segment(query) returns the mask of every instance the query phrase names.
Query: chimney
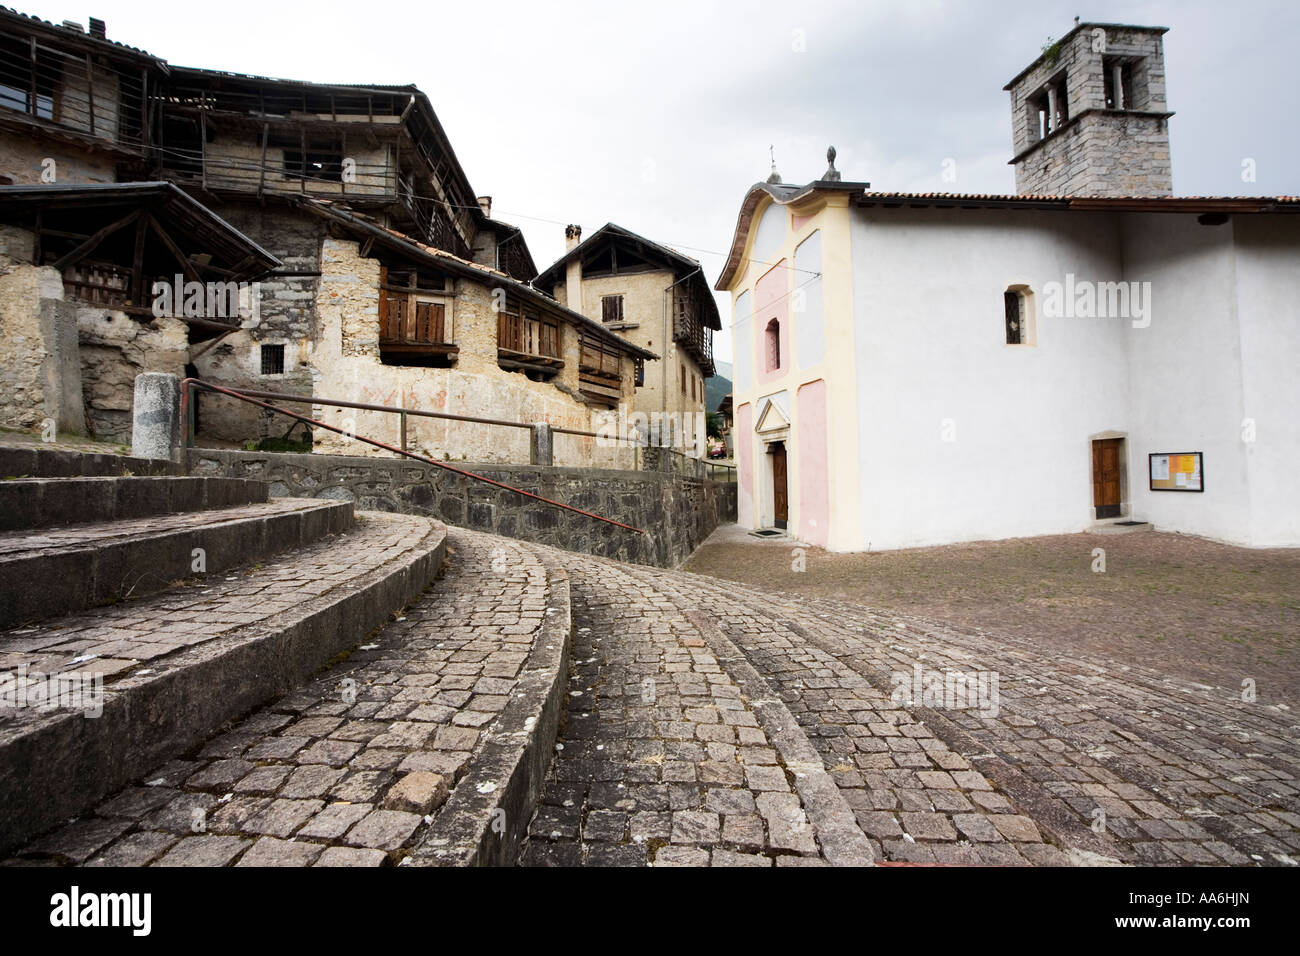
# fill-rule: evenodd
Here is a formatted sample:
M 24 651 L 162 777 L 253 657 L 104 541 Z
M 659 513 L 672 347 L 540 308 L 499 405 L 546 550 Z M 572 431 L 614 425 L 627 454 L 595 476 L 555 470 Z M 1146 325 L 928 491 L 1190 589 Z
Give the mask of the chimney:
M 106 25 L 104 20 L 91 17 L 89 20 L 89 33 L 91 37 L 103 40 L 106 39 Z
M 581 257 L 574 256 L 566 265 L 566 304 L 568 308 L 579 313 L 583 313 L 582 290 L 582 270 Z M 581 241 L 581 226 L 570 224 L 565 227 L 566 249 L 566 254 L 577 246 Z
M 62 23 L 62 27 L 81 33 L 85 33 L 83 26 L 77 21 L 65 19 Z
M 477 202 L 485 217 L 489 219 L 491 218 L 492 196 L 477 196 Z

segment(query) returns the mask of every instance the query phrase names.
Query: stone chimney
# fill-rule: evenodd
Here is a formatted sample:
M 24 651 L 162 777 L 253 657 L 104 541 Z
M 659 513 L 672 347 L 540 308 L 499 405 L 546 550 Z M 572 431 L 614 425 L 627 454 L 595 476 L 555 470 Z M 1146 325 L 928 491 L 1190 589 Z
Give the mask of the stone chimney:
M 575 255 L 566 265 L 566 304 L 569 309 L 582 313 L 582 272 L 581 257 Z M 565 227 L 566 249 L 566 254 L 581 243 L 581 226 L 570 224 Z
M 88 32 L 91 37 L 99 39 L 106 39 L 106 23 L 101 19 L 90 17 L 88 24 Z
M 492 198 L 491 196 L 477 196 L 477 202 L 485 217 L 491 219 Z

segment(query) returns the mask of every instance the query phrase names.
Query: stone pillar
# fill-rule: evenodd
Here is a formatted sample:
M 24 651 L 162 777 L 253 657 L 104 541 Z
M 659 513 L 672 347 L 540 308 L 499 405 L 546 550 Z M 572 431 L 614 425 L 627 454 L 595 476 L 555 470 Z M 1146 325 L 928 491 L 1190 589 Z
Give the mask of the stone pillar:
M 553 433 L 551 425 L 545 422 L 539 422 L 532 425 L 530 448 L 530 463 L 534 465 L 552 466 L 554 462 L 553 443 Z
M 135 382 L 133 408 L 132 455 L 139 458 L 179 460 L 181 453 L 180 382 L 177 376 L 166 373 L 144 373 L 136 376 Z

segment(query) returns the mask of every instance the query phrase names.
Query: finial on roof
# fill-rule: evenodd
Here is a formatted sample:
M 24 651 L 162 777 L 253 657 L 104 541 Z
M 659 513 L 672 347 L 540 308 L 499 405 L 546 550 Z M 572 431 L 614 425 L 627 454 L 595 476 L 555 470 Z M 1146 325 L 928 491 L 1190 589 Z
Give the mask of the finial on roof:
M 776 168 L 774 158 L 774 147 L 770 145 L 769 148 L 771 160 L 771 170 L 766 182 L 769 184 L 780 184 L 782 180 L 780 175 Z
M 1080 25 L 1080 18 L 1077 14 L 1074 18 L 1074 22 L 1076 27 Z
M 824 181 L 841 181 L 841 173 L 835 169 L 834 162 L 837 154 L 835 149 L 832 144 L 827 151 L 828 168 L 821 179 Z

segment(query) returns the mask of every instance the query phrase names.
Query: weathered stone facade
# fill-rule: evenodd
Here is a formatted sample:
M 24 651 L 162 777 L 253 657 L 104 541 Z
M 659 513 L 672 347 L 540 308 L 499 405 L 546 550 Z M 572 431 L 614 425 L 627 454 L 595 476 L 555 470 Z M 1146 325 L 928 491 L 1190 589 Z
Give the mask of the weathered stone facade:
M 270 481 L 273 495 L 354 500 L 358 508 L 431 516 L 448 523 L 591 554 L 662 567 L 679 565 L 720 523 L 736 520 L 736 485 L 659 473 L 576 468 L 466 464 L 457 467 L 644 530 L 642 535 L 441 469 L 407 460 L 190 449 L 188 457 L 191 474 L 251 478 Z
M 75 319 L 72 305 L 64 300 L 62 280 L 55 269 L 31 265 L 33 234 L 13 227 L 0 227 L 0 392 L 0 426 L 27 429 L 41 426 L 47 420 L 54 421 L 57 432 L 84 433 L 86 425 L 82 405 Z
M 356 241 L 325 239 L 321 259 L 321 275 L 315 306 L 318 328 L 308 354 L 316 395 L 347 401 L 395 406 L 523 423 L 546 422 L 558 427 L 595 432 L 597 410 L 578 400 L 578 340 L 573 328 L 562 328 L 564 367 L 552 381 L 536 381 L 498 366 L 496 314 L 491 286 L 465 278 L 454 279 L 446 304 L 458 352 L 453 368 L 387 365 L 380 361 L 378 312 L 380 261 L 361 256 Z M 408 449 L 432 458 L 517 463 L 529 460 L 528 430 L 410 416 L 407 422 Z M 556 442 L 557 463 L 598 467 L 635 467 L 634 451 L 627 447 L 604 447 L 594 439 L 563 435 Z M 321 406 L 316 410 L 321 419 L 356 434 L 395 444 L 400 440 L 400 420 L 395 414 Z M 317 430 L 314 447 L 332 453 L 388 454 L 326 430 Z M 632 395 L 632 365 L 625 361 L 624 393 Z
M 1005 88 L 1011 93 L 1014 159 L 1019 194 L 1090 196 L 1171 195 L 1173 189 L 1171 169 L 1162 41 L 1163 28 L 1081 23 L 1049 49 Z M 1041 114 L 1050 113 L 1045 137 Z M 1115 77 L 1123 76 L 1116 95 Z M 1114 99 L 1107 103 L 1108 89 Z
M 308 359 L 316 324 L 316 306 L 321 243 L 324 230 L 319 220 L 276 203 L 268 205 L 234 202 L 214 207 L 226 221 L 254 239 L 283 262 L 282 272 L 300 274 L 277 276 L 257 283 L 258 320 L 243 319 L 241 328 L 195 359 L 194 364 L 198 377 L 225 387 L 312 395 L 315 376 Z M 243 443 L 287 434 L 292 421 L 246 403 L 209 393 L 199 398 L 199 437 Z M 284 372 L 263 375 L 260 350 L 263 345 L 284 345 Z M 291 436 L 301 441 L 306 433 L 301 426 Z

